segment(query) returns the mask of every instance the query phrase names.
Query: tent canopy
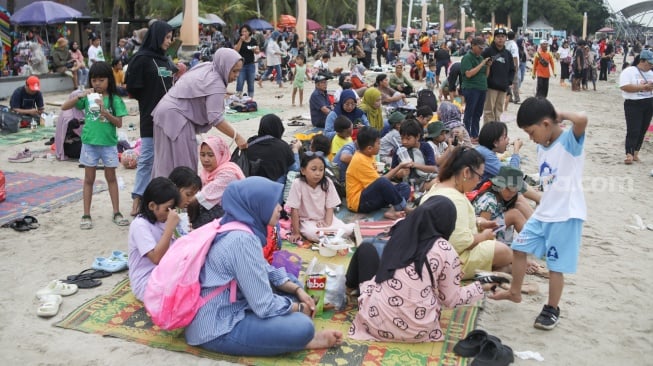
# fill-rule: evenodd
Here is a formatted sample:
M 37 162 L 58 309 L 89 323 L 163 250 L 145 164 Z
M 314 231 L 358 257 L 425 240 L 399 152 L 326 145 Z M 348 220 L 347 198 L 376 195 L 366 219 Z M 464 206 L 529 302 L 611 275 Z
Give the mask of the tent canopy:
M 178 14 L 167 22 L 171 27 L 176 28 L 181 27 L 183 20 L 183 12 Z M 210 24 L 214 24 L 215 22 L 209 20 L 203 17 L 199 16 L 198 15 L 198 20 L 199 24 L 203 24 L 206 25 Z

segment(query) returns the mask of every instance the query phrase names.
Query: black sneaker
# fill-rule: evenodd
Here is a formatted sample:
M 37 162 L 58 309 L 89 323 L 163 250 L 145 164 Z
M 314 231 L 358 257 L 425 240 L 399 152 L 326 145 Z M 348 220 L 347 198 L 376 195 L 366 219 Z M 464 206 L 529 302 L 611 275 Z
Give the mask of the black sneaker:
M 551 330 L 556 326 L 559 321 L 560 311 L 559 307 L 555 308 L 549 305 L 544 305 L 543 309 L 536 319 L 534 325 L 535 328 L 543 330 Z

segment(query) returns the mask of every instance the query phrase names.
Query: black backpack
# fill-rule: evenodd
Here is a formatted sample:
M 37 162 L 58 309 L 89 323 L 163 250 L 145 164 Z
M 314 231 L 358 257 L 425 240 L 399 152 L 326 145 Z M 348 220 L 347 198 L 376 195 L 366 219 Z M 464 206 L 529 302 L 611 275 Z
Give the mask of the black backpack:
M 416 108 L 420 108 L 420 107 L 425 105 L 430 107 L 434 114 L 438 109 L 437 99 L 435 95 L 431 90 L 427 89 L 423 89 L 417 92 L 417 104 Z

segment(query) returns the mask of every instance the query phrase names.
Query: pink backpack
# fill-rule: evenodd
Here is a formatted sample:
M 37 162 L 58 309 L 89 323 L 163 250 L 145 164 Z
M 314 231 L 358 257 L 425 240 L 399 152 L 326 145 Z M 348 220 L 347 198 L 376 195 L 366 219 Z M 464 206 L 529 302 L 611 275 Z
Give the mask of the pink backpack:
M 170 330 L 184 327 L 191 323 L 199 308 L 228 288 L 230 288 L 230 302 L 236 302 L 236 279 L 232 280 L 228 283 L 219 287 L 205 297 L 200 297 L 200 289 L 199 274 L 205 262 L 207 254 L 216 235 L 227 231 L 238 230 L 253 233 L 245 224 L 238 222 L 231 222 L 223 225 L 216 219 L 180 238 L 172 245 L 152 272 L 146 286 L 143 301 L 146 309 L 150 314 L 154 324 L 163 329 Z

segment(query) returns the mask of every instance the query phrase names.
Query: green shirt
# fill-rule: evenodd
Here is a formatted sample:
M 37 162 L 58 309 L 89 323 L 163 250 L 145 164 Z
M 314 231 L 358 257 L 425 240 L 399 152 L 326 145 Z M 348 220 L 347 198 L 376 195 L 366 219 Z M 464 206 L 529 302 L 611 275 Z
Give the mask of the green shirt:
M 462 59 L 461 62 L 460 70 L 462 77 L 462 83 L 461 88 L 464 89 L 487 90 L 488 89 L 487 85 L 486 66 L 482 66 L 480 70 L 477 74 L 470 78 L 466 77 L 466 71 L 470 70 L 474 68 L 484 61 L 483 57 L 474 55 L 470 50 Z
M 117 146 L 118 140 L 115 125 L 108 121 L 97 112 L 91 112 L 88 108 L 88 100 L 86 97 L 78 100 L 74 107 L 84 112 L 85 116 L 85 121 L 82 133 L 82 143 L 90 145 L 107 146 Z M 108 110 L 113 116 L 122 117 L 128 114 L 126 107 L 120 96 L 113 94 L 113 106 L 109 105 L 109 96 L 103 96 L 103 102 L 104 108 Z

